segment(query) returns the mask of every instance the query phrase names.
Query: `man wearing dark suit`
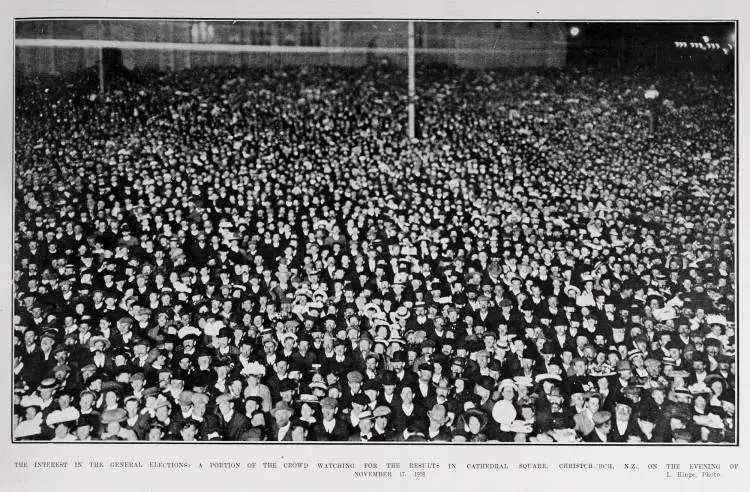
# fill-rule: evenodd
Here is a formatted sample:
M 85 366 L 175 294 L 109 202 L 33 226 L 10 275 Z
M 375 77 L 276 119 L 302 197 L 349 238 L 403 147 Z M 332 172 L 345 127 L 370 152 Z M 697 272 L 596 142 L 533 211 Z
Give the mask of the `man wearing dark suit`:
M 325 361 L 325 368 L 328 373 L 334 373 L 347 374 L 352 370 L 353 364 L 353 360 L 346 352 L 346 346 L 344 342 L 339 340 L 335 343 L 334 350 L 334 357 Z
M 133 343 L 134 338 L 136 338 L 136 333 L 132 330 L 133 322 L 132 318 L 128 316 L 129 317 L 123 317 L 117 321 L 117 329 L 112 331 L 110 337 L 110 341 L 113 348 L 131 348 Z
M 417 382 L 413 387 L 415 394 L 414 399 L 418 402 L 422 402 L 429 398 L 434 398 L 436 395 L 435 387 L 432 383 L 433 367 L 430 363 L 423 363 L 418 366 L 419 372 L 419 378 Z
M 427 418 L 426 412 L 420 404 L 414 401 L 415 393 L 411 386 L 402 386 L 400 394 L 401 398 L 401 404 L 392 409 L 391 423 L 392 427 L 395 432 L 400 433 L 409 427 L 409 425 L 415 422 L 425 422 Z
M 398 351 L 393 354 L 391 362 L 396 379 L 396 383 L 399 388 L 405 386 L 412 386 L 417 383 L 417 377 L 415 373 L 404 370 L 407 360 L 407 354 L 403 351 Z
M 219 422 L 223 441 L 239 441 L 241 435 L 246 429 L 249 423 L 247 417 L 236 411 L 234 407 L 234 402 L 228 394 L 221 394 L 216 398 L 216 402 L 219 409 Z
M 372 431 L 372 435 L 371 442 L 391 442 L 400 440 L 399 435 L 392 430 L 389 420 L 392 413 L 390 408 L 386 406 L 377 406 L 373 412 L 373 417 L 375 422 Z
M 567 331 L 567 327 L 560 323 L 556 323 L 554 326 L 555 333 L 550 342 L 555 353 L 559 355 L 566 350 L 575 351 L 576 345 L 575 341 Z
M 324 398 L 321 402 L 321 410 L 323 417 L 321 421 L 316 423 L 313 427 L 313 432 L 317 441 L 348 441 L 350 436 L 348 425 L 343 421 L 336 417 L 337 403 L 335 399 L 331 398 Z
M 353 370 L 359 371 L 360 373 L 365 374 L 367 369 L 366 363 L 367 357 L 370 353 L 371 343 L 369 338 L 365 337 L 361 337 L 358 342 L 358 348 L 352 352 L 351 358 L 352 362 Z

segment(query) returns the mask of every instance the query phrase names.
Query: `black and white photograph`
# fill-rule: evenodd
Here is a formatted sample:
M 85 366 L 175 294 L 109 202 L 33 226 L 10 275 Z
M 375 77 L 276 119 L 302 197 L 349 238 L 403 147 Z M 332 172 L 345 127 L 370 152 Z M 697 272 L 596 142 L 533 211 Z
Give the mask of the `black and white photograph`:
M 738 446 L 737 157 L 737 21 L 299 19 L 61 17 L 14 19 L 12 287 L 12 423 L 13 443 L 52 442 L 407 444 Z

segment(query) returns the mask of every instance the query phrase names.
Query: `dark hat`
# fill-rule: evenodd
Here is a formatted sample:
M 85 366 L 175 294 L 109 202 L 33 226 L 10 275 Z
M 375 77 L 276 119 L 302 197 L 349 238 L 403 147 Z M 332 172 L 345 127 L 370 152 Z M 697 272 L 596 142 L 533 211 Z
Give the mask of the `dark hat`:
M 719 397 L 719 401 L 729 403 L 734 405 L 736 401 L 736 397 L 735 392 L 729 389 L 724 390 Z
M 392 354 L 392 361 L 395 362 L 404 362 L 404 363 L 408 361 L 407 353 L 401 350 L 398 350 Z
M 678 429 L 674 431 L 673 432 L 673 440 L 683 440 L 689 442 L 693 442 L 693 439 L 694 440 L 692 435 L 688 430 L 684 429 Z
M 391 385 L 395 386 L 398 382 L 398 378 L 394 372 L 389 370 L 390 371 L 384 371 L 381 376 L 380 382 L 383 386 L 387 386 Z
M 637 413 L 637 419 L 649 422 L 654 423 L 658 422 L 659 416 L 657 412 L 652 408 L 647 406 L 643 406 Z
M 435 348 L 436 345 L 434 341 L 430 339 L 425 339 L 421 344 L 421 348 Z
M 362 391 L 365 392 L 369 390 L 379 391 L 380 387 L 378 383 L 374 380 L 369 379 L 364 381 L 362 387 Z
M 150 387 L 145 389 L 144 388 L 142 395 L 144 399 L 152 396 L 155 397 L 159 395 L 159 389 L 155 387 Z
M 352 397 L 352 403 L 355 403 L 362 406 L 366 406 L 370 403 L 370 399 L 365 395 L 361 393 L 358 393 Z
M 492 377 L 488 376 L 481 376 L 477 382 L 476 384 L 481 387 L 489 391 L 493 390 L 494 389 L 496 385 L 495 381 Z
M 90 426 L 92 429 L 97 427 L 98 423 L 98 419 L 96 414 L 81 414 L 76 421 L 76 428 L 87 426 Z
M 255 402 L 258 407 L 262 407 L 263 400 L 262 397 L 258 396 L 249 396 L 245 398 L 245 402 L 250 401 L 251 401 Z
M 632 400 L 628 398 L 624 395 L 618 395 L 618 396 L 615 400 L 615 404 L 618 405 L 624 405 L 632 408 L 634 404 Z
M 552 429 L 558 430 L 565 429 L 569 429 L 575 427 L 575 423 L 572 417 L 568 416 L 560 416 L 562 417 L 557 417 L 552 420 Z
M 280 386 L 279 391 L 282 392 L 288 391 L 292 391 L 296 390 L 297 385 L 293 380 L 285 379 L 280 382 Z
M 233 330 L 228 327 L 224 327 L 219 330 L 217 337 L 222 338 L 222 337 L 231 338 L 233 337 Z

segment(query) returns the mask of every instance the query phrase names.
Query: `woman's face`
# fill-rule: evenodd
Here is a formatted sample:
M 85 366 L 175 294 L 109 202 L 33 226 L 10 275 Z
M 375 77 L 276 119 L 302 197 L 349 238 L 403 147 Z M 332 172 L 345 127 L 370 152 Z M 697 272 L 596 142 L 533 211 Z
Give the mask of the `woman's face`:
M 694 406 L 697 411 L 702 412 L 706 409 L 707 403 L 705 397 L 701 395 L 695 397 L 694 402 Z
M 718 396 L 722 393 L 723 389 L 723 384 L 719 381 L 713 381 L 711 385 L 711 389 L 714 395 Z
M 106 393 L 105 400 L 107 406 L 112 407 L 117 405 L 117 399 L 118 401 L 117 394 L 111 391 Z

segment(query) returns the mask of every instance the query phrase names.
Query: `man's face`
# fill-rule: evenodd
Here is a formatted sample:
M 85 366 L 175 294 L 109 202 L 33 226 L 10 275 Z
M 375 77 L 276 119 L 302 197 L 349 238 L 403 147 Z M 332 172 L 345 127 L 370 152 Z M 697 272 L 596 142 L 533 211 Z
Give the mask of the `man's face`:
M 284 360 L 279 360 L 275 365 L 275 369 L 278 375 L 279 374 L 286 374 L 286 373 L 288 369 L 288 363 Z
M 593 413 L 599 411 L 600 407 L 600 402 L 599 398 L 592 397 L 587 400 L 586 405 L 589 410 Z
M 149 431 L 148 436 L 148 440 L 151 441 L 160 441 L 162 437 L 162 430 L 159 428 L 151 428 Z
M 276 412 L 275 417 L 276 422 L 279 427 L 283 427 L 287 425 L 289 422 L 291 416 L 290 412 L 282 410 Z
M 371 419 L 365 419 L 359 421 L 359 427 L 361 434 L 365 435 L 369 433 L 372 428 L 373 424 L 373 420 Z
M 76 430 L 76 436 L 77 436 L 79 440 L 87 440 L 91 433 L 91 426 L 87 425 L 80 425 Z
M 43 351 L 47 352 L 51 350 L 54 344 L 53 340 L 47 337 L 43 337 L 40 343 L 40 345 Z
M 617 420 L 622 421 L 628 421 L 632 412 L 631 408 L 629 406 L 621 404 L 617 404 L 615 409 L 616 413 Z
M 183 439 L 183 441 L 196 441 L 196 429 L 194 424 L 190 424 L 185 426 L 180 432 Z
M 225 399 L 222 399 L 220 403 L 219 404 L 219 409 L 222 414 L 229 414 L 233 409 L 233 402 Z M 281 413 L 283 412 L 278 412 Z
M 325 421 L 329 421 L 333 419 L 335 416 L 335 408 L 331 408 L 330 406 L 324 406 L 321 411 L 322 411 L 323 418 Z
M 401 397 L 403 402 L 407 403 L 407 404 L 412 402 L 414 397 L 413 391 L 408 387 L 404 387 L 401 392 Z
M 307 434 L 306 430 L 302 427 L 301 426 L 297 426 L 292 429 L 291 437 L 293 442 L 301 442 L 306 441 Z

